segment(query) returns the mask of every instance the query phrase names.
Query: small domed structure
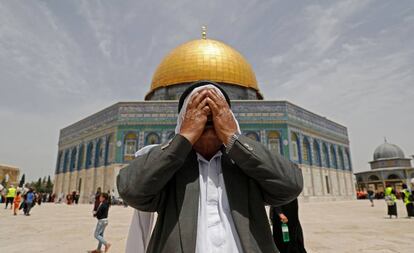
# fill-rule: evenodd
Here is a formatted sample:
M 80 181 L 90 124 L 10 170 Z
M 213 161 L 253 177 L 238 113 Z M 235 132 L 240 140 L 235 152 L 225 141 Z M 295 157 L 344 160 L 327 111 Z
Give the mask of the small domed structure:
M 365 191 L 369 189 L 373 190 L 378 193 L 383 193 L 386 186 L 388 184 L 392 185 L 399 192 L 403 183 L 409 182 L 410 178 L 414 178 L 414 169 L 411 164 L 411 159 L 405 157 L 403 150 L 398 146 L 394 144 L 388 143 L 386 139 L 385 139 L 384 143 L 378 146 L 375 150 L 373 156 L 373 160 L 369 162 L 371 170 L 354 173 L 357 178 L 358 189 Z
M 374 152 L 374 157 L 373 157 L 375 161 L 384 159 L 397 158 L 405 158 L 405 156 L 403 150 L 398 146 L 397 145 L 386 142 L 376 148 Z
M 385 139 L 385 142 L 376 148 L 374 152 L 373 159 L 370 163 L 371 165 L 371 169 L 396 168 L 399 167 L 411 167 L 410 161 L 411 159 L 405 157 L 403 150 L 398 146 L 394 144 L 388 143 Z

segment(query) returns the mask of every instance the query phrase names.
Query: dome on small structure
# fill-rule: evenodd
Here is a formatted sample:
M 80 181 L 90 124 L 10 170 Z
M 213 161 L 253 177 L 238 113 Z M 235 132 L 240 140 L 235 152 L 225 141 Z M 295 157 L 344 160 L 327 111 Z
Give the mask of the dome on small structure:
M 398 146 L 397 145 L 386 142 L 376 148 L 374 154 L 374 160 L 388 159 L 393 158 L 405 158 L 405 156 L 403 150 Z

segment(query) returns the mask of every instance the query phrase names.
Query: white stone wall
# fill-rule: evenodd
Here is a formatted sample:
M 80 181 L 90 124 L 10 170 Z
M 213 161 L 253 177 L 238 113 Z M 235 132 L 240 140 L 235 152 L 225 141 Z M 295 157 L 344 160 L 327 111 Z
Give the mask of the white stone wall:
M 117 195 L 116 182 L 116 177 L 118 174 L 120 169 L 126 165 L 120 164 L 113 164 L 108 166 L 103 166 L 96 168 L 83 169 L 79 171 L 69 172 L 64 174 L 62 173 L 55 175 L 55 179 L 54 192 L 58 197 L 62 191 L 65 194 L 79 189 L 79 183 L 81 179 L 80 192 L 80 203 L 87 203 L 91 200 L 91 195 L 94 195 L 98 187 L 101 187 L 102 191 L 105 192 L 114 190 Z
M 355 199 L 355 187 L 352 172 L 312 166 L 306 165 L 300 165 L 303 174 L 304 182 L 304 189 L 299 197 L 307 201 L 328 201 L 350 199 Z M 105 192 L 114 190 L 117 196 L 116 179 L 120 169 L 127 165 L 121 164 L 112 164 L 112 165 L 95 168 L 84 169 L 70 173 L 62 173 L 55 176 L 55 182 L 54 191 L 58 196 L 62 191 L 66 194 L 79 189 L 79 181 L 81 178 L 80 197 L 80 203 L 89 203 L 92 194 L 93 196 L 99 186 Z M 328 178 L 330 191 L 329 194 L 326 185 L 326 175 Z
M 331 201 L 338 200 L 355 199 L 355 185 L 353 179 L 352 172 L 333 169 L 331 168 L 318 167 L 306 165 L 302 165 L 298 166 L 302 169 L 304 184 L 303 192 L 301 193 L 300 198 L 306 201 Z M 326 176 L 328 176 L 329 190 L 329 194 L 326 184 Z

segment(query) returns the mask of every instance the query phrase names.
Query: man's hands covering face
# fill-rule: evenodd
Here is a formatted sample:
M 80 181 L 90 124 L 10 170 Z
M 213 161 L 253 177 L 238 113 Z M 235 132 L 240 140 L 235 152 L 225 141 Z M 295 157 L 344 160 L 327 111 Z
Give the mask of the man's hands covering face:
M 183 121 L 181 126 L 180 133 L 183 136 L 188 140 L 194 145 L 203 133 L 205 125 L 207 121 L 207 115 L 211 114 L 209 106 L 207 104 L 207 98 L 208 90 L 203 90 L 196 93 L 191 97 L 189 102 L 187 106 L 187 110 Z
M 208 90 L 207 102 L 211 110 L 215 130 L 218 137 L 226 146 L 232 135 L 236 133 L 237 129 L 237 125 L 228 105 L 227 101 L 214 89 Z
M 216 134 L 222 143 L 227 144 L 231 137 L 237 130 L 237 126 L 226 100 L 213 89 L 205 89 L 194 94 L 190 99 L 185 116 L 181 127 L 180 134 L 189 140 L 194 145 L 203 133 L 207 121 L 207 117 L 211 114 Z

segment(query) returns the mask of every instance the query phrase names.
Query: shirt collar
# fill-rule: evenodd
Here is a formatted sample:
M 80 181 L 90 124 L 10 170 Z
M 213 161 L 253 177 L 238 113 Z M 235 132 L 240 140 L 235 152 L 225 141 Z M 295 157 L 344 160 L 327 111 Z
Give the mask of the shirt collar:
M 215 159 L 216 158 L 218 158 L 222 156 L 222 153 L 220 149 L 210 160 L 211 161 L 206 160 L 203 156 L 198 153 L 195 154 L 197 154 L 197 158 L 200 163 L 201 161 L 204 162 L 208 163 Z

